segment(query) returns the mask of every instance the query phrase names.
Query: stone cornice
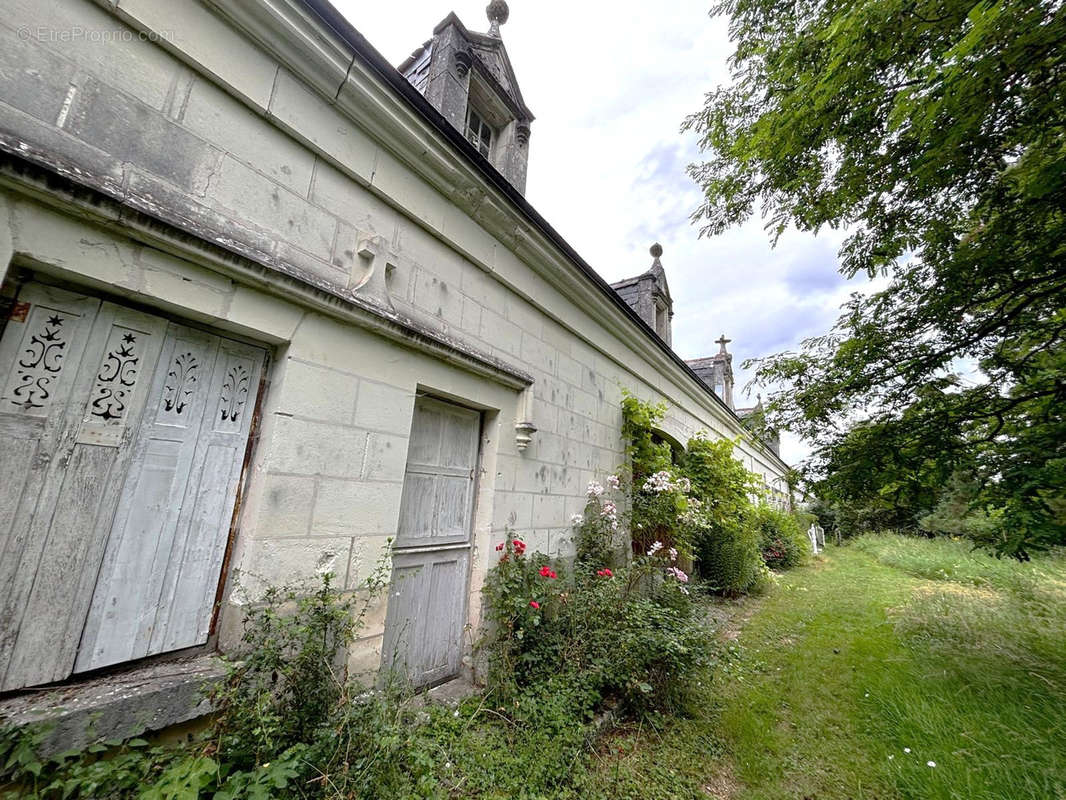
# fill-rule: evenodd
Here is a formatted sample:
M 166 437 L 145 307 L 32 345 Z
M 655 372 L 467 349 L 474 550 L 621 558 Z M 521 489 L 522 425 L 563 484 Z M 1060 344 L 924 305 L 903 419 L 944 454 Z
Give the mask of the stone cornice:
M 359 297 L 342 297 L 326 285 L 317 286 L 310 276 L 293 274 L 266 252 L 249 251 L 238 254 L 234 248 L 214 244 L 199 230 L 190 230 L 183 220 L 168 219 L 165 208 L 136 209 L 133 198 L 115 197 L 101 187 L 90 187 L 77 180 L 78 172 L 24 143 L 16 143 L 0 132 L 0 186 L 111 230 L 118 230 L 130 238 L 195 263 L 206 265 L 238 282 L 352 324 L 516 390 L 524 390 L 535 381 L 521 369 L 390 310 L 383 309 Z

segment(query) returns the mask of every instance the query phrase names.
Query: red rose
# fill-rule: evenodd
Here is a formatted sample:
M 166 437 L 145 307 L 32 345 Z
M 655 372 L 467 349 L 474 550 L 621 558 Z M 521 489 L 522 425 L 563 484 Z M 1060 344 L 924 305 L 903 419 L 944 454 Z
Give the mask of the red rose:
M 533 600 L 528 604 L 533 608 L 539 610 L 540 606 L 540 605 L 537 601 Z
M 501 543 L 496 546 L 496 551 L 498 552 L 504 550 L 505 544 Z

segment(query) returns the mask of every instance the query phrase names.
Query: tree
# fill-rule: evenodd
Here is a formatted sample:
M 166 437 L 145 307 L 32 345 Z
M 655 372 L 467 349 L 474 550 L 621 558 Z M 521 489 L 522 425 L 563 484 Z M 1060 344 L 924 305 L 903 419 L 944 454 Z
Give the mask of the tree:
M 981 488 L 974 502 L 999 508 L 1003 526 L 987 543 L 1021 558 L 1031 549 L 1066 542 L 1066 384 L 1066 8 L 1061 0 L 981 2 L 950 0 L 788 0 L 721 0 L 712 13 L 729 15 L 736 51 L 731 60 L 732 84 L 708 94 L 704 108 L 685 123 L 699 134 L 707 159 L 689 168 L 706 195 L 694 217 L 706 235 L 719 233 L 761 211 L 775 240 L 788 227 L 815 233 L 824 226 L 847 229 L 839 267 L 844 276 L 885 276 L 886 288 L 853 295 L 830 333 L 805 341 L 801 349 L 758 361 L 757 381 L 776 388 L 767 407 L 769 422 L 801 434 L 818 448 L 812 476 L 831 491 L 847 485 L 853 497 L 882 498 L 890 480 L 873 480 L 867 491 L 857 485 L 872 447 L 899 467 L 935 461 L 930 476 L 949 476 L 960 464 L 971 470 Z

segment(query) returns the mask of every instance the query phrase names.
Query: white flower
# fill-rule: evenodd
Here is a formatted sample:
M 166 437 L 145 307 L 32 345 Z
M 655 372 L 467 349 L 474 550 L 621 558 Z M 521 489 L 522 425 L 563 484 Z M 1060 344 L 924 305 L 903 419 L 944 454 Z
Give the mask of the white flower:
M 593 480 L 588 484 L 587 491 L 587 496 L 592 497 L 600 497 L 604 492 L 604 487 L 597 481 Z
M 651 546 L 647 552 L 647 557 L 652 557 L 664 547 L 661 541 L 655 541 Z
M 570 521 L 572 526 L 577 526 L 581 525 L 584 521 L 583 515 L 579 514 L 575 514 L 571 517 Z
M 643 490 L 648 492 L 661 493 L 669 491 L 675 487 L 671 480 L 671 474 L 667 471 L 660 471 L 648 477 L 643 485 Z
M 911 753 L 911 749 L 909 747 L 905 747 L 903 751 L 907 754 Z
M 927 762 L 927 766 L 930 767 L 936 767 L 936 762 L 931 760 Z
M 889 760 L 893 760 L 895 756 L 893 755 L 895 754 L 890 754 L 888 757 Z
M 674 548 L 670 548 L 668 552 L 671 561 L 676 561 L 678 557 L 678 551 Z
M 620 478 L 616 475 L 611 475 L 606 478 L 606 482 L 609 488 L 616 490 L 620 488 Z

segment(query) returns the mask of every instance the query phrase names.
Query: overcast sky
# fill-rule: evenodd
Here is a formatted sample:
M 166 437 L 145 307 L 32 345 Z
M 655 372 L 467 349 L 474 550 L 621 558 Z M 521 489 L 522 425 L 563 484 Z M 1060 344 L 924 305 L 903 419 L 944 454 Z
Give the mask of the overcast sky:
M 787 235 L 773 250 L 759 220 L 717 238 L 701 238 L 689 218 L 701 199 L 684 167 L 699 157 L 694 135 L 679 133 L 685 116 L 701 107 L 704 94 L 728 80 L 727 59 L 731 52 L 726 20 L 708 17 L 709 0 L 567 0 L 510 0 L 510 19 L 501 31 L 525 99 L 536 118 L 532 126 L 527 199 L 608 282 L 642 273 L 650 266 L 649 246 L 659 240 L 674 304 L 673 348 L 686 360 L 717 352 L 715 341 L 723 331 L 731 340 L 738 390 L 749 377 L 739 366 L 745 359 L 796 347 L 801 339 L 828 331 L 851 287 L 836 273 L 839 234 Z M 487 31 L 486 0 L 396 0 L 388 4 L 363 0 L 334 0 L 335 4 L 388 60 L 397 66 L 451 10 L 472 30 Z M 782 455 L 792 463 L 807 453 L 802 444 L 786 436 Z M 755 404 L 737 391 L 737 406 Z

